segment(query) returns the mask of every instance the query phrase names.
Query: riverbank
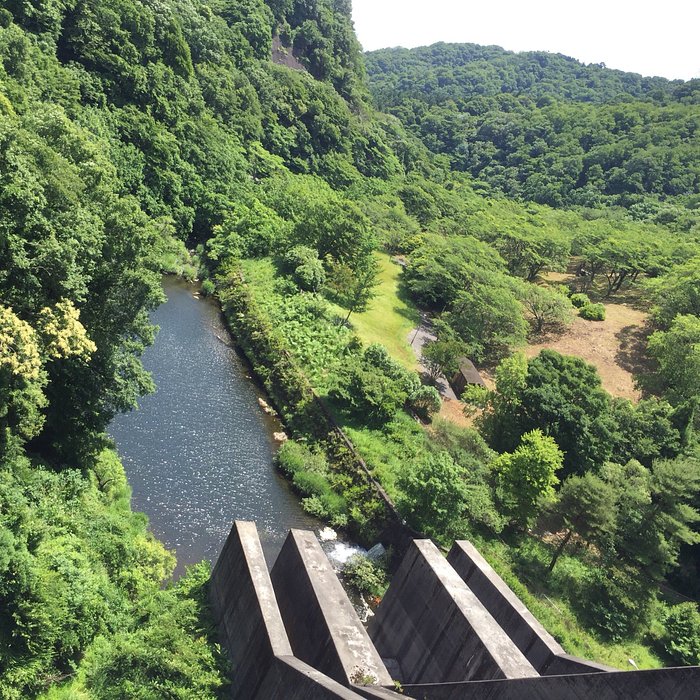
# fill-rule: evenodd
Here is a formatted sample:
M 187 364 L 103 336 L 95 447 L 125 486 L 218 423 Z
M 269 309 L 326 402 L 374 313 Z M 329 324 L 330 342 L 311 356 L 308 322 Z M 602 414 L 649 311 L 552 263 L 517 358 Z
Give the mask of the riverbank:
M 337 494 L 344 502 L 336 516 L 344 516 L 342 520 L 330 518 L 332 524 L 347 527 L 352 537 L 368 545 L 374 544 L 380 533 L 400 550 L 404 541 L 414 533 L 404 526 L 390 497 L 376 480 L 348 437 L 336 422 L 330 410 L 285 346 L 284 340 L 275 333 L 274 328 L 264 311 L 255 301 L 240 270 L 233 270 L 219 280 L 218 288 L 224 314 L 237 344 L 241 347 L 293 437 L 305 441 L 310 441 L 323 453 L 336 477 L 316 475 L 325 480 L 325 488 Z M 297 481 L 295 486 L 306 496 L 313 496 L 313 492 Z

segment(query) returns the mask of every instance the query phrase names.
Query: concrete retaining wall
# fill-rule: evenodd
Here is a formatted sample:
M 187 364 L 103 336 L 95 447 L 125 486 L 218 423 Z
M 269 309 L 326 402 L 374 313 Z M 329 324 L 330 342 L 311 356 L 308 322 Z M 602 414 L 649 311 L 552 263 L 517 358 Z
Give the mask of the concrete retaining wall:
M 224 646 L 228 651 L 233 667 L 231 697 L 240 700 L 287 698 L 291 700 L 329 700 L 336 698 L 350 700 L 361 697 L 295 658 L 283 624 L 255 525 L 251 523 L 236 521 L 233 526 L 211 576 L 210 593 L 212 608 Z
M 660 669 L 655 670 L 550 676 L 525 679 L 486 681 L 459 684 L 453 683 L 420 686 L 414 685 L 405 686 L 405 691 L 418 700 L 661 700 L 700 700 L 700 667 Z
M 275 658 L 256 696 L 256 700 L 360 700 L 362 696 L 345 687 L 293 656 Z
M 555 639 L 550 635 L 495 571 L 491 567 L 471 543 L 467 541 L 458 541 L 453 546 L 447 559 L 458 574 L 537 671 L 541 675 L 554 675 L 614 671 L 615 669 L 568 655 Z
M 372 676 L 381 685 L 390 685 L 392 681 L 389 675 L 313 532 L 291 530 L 270 573 L 281 613 L 295 656 L 345 685 L 349 685 L 362 676 Z
M 430 540 L 415 540 L 410 547 L 369 627 L 370 635 L 382 657 L 396 660 L 401 668 L 402 683 L 427 683 L 499 678 L 517 678 L 537 676 L 537 672 L 440 553 Z

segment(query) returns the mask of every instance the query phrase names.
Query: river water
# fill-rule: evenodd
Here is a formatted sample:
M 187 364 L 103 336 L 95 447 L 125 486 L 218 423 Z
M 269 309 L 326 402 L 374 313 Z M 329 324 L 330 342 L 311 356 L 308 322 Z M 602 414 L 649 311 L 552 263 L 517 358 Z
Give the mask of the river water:
M 124 464 L 133 492 L 132 507 L 148 515 L 152 532 L 178 555 L 177 575 L 183 572 L 185 565 L 205 559 L 215 562 L 234 519 L 255 520 L 268 562 L 274 561 L 289 528 L 319 529 L 319 522 L 303 512 L 298 499 L 273 466 L 274 442 L 272 433 L 281 427 L 261 410 L 258 400 L 261 395 L 242 360 L 227 343 L 228 336 L 215 303 L 195 296 L 196 288 L 172 277 L 163 280 L 167 301 L 152 314 L 152 322 L 161 327 L 154 344 L 144 352 L 143 363 L 156 382 L 157 392 L 141 399 L 139 409 L 115 418 L 109 430 Z

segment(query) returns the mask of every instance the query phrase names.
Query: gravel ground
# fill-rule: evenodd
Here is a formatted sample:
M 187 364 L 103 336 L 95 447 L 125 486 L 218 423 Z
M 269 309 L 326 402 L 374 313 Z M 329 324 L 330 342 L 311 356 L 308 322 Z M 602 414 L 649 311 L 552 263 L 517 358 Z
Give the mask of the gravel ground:
M 420 326 L 416 329 L 412 329 L 408 335 L 408 341 L 416 355 L 421 366 L 425 369 L 422 359 L 422 349 L 425 343 L 437 339 L 432 330 L 430 321 L 428 316 L 422 313 L 422 320 Z M 435 386 L 444 398 L 452 400 L 457 400 L 456 396 L 445 376 L 441 375 L 435 382 Z

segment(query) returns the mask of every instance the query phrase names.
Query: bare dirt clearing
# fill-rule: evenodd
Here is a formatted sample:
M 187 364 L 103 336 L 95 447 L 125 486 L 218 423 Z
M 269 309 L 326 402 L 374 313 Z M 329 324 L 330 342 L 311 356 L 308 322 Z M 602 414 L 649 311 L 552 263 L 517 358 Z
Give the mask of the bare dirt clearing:
M 474 416 L 469 416 L 464 413 L 464 403 L 455 399 L 443 398 L 441 409 L 437 415 L 441 418 L 447 421 L 455 424 L 461 427 L 474 427 Z
M 525 351 L 528 357 L 534 357 L 543 349 L 551 349 L 564 354 L 578 356 L 596 367 L 601 377 L 603 386 L 612 395 L 636 401 L 641 397 L 641 392 L 635 387 L 634 376 L 645 370 L 644 350 L 647 332 L 646 327 L 647 313 L 624 304 L 614 303 L 606 303 L 606 320 L 601 322 L 587 321 L 577 316 L 563 334 L 541 338 L 535 343 L 529 344 Z

